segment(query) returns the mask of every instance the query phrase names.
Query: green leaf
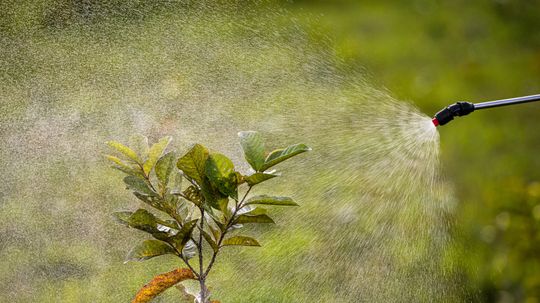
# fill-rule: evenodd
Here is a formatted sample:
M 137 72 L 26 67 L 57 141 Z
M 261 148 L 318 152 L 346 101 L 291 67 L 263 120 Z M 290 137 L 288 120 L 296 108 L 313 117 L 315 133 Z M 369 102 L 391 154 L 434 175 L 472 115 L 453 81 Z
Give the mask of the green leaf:
M 210 207 L 220 210 L 220 205 L 222 205 L 226 202 L 228 202 L 228 196 L 222 193 L 205 177 L 202 184 L 201 189 L 202 196 L 204 197 L 204 202 L 203 206 L 207 209 Z
M 260 196 L 256 196 L 249 198 L 245 204 L 246 205 L 258 204 L 261 205 L 269 205 L 290 206 L 297 206 L 299 205 L 295 202 L 289 197 L 272 196 L 264 195 L 258 195 Z
M 117 211 L 119 212 L 114 212 L 113 215 L 116 221 L 124 225 L 128 226 L 129 224 L 129 218 L 133 213 L 134 212 L 126 211 Z
M 151 213 L 144 209 L 139 209 L 131 215 L 127 220 L 129 226 L 140 230 L 149 233 L 157 239 L 162 240 L 166 240 L 169 236 L 168 229 L 170 228 L 170 224 L 157 218 Z M 166 229 L 158 228 L 158 223 L 166 227 Z
M 157 240 L 147 240 L 132 248 L 128 254 L 125 262 L 132 261 L 141 261 L 149 259 L 155 257 L 167 254 L 176 254 L 174 249 L 164 242 Z
M 148 211 L 144 209 L 138 209 L 128 218 L 128 222 L 129 226 L 152 234 L 153 233 L 158 231 L 157 228 L 156 218 L 153 214 Z
M 243 215 L 239 215 L 235 221 L 236 224 L 255 223 L 275 223 L 268 215 L 264 214 L 252 215 L 254 214 L 247 214 Z
M 236 179 L 236 175 L 234 169 L 234 165 L 230 159 L 223 155 L 218 153 L 214 153 L 209 156 L 205 166 L 205 173 L 212 185 L 214 185 L 222 194 L 238 199 Z
M 187 200 L 193 203 L 198 206 L 200 206 L 201 205 L 203 201 L 203 197 L 201 196 L 201 192 L 193 185 L 188 186 L 183 192 L 184 197 L 188 199 Z
M 127 186 L 127 188 L 133 191 L 143 194 L 151 196 L 155 196 L 156 195 L 153 190 L 149 187 L 148 183 L 143 179 L 135 176 L 126 176 L 123 180 L 124 182 Z
M 139 134 L 135 134 L 130 137 L 129 141 L 130 145 L 135 152 L 139 155 L 142 161 L 141 163 L 145 161 L 147 159 L 149 148 L 148 142 L 148 138 L 146 136 Z
M 246 182 L 246 181 L 243 175 L 238 172 L 235 172 L 236 183 L 238 186 Z
M 143 177 L 144 177 L 142 172 L 139 167 L 133 167 L 125 163 L 120 159 L 117 157 L 110 155 L 105 155 L 106 158 L 116 164 L 112 166 L 112 167 L 125 173 L 128 175 Z
M 143 166 L 144 174 L 148 175 L 171 141 L 173 139 L 169 136 L 166 137 L 162 138 L 157 142 L 158 143 L 153 144 L 148 153 L 148 158 L 145 162 Z
M 160 210 L 164 210 L 163 209 L 161 206 L 161 200 L 158 196 L 154 195 L 148 195 L 137 192 L 134 192 L 134 195 L 139 199 L 149 205 Z
M 250 237 L 244 236 L 234 236 L 223 241 L 222 246 L 260 246 L 259 242 L 255 239 Z
M 127 169 L 131 169 L 131 167 L 126 164 L 120 159 L 117 157 L 110 155 L 105 155 L 106 158 L 114 163 L 119 166 Z
M 260 183 L 278 176 L 277 174 L 274 174 L 259 172 L 256 173 L 249 176 L 245 176 L 244 178 L 248 184 L 248 185 L 253 186 Z
M 142 162 L 137 153 L 128 147 L 116 141 L 109 141 L 105 143 L 115 149 L 124 155 L 128 158 L 132 160 L 136 163 L 141 164 Z
M 172 190 L 172 192 L 177 193 L 181 192 L 182 186 L 182 179 L 183 179 L 182 175 L 180 171 L 175 171 L 177 172 L 172 174 L 174 180 L 173 180 L 171 188 Z
M 219 248 L 217 244 L 210 234 L 209 234 L 205 231 L 204 230 L 200 230 L 200 231 L 205 239 L 212 248 L 214 252 L 216 252 L 220 249 Z
M 221 232 L 214 227 L 213 227 L 211 223 L 208 223 L 207 225 L 212 233 L 212 234 L 214 237 L 214 239 L 219 239 L 219 238 L 221 234 Z M 218 227 L 219 229 L 219 226 Z
M 296 144 L 288 147 L 284 149 L 279 149 L 271 152 L 265 160 L 265 162 L 260 171 L 264 171 L 273 166 L 290 158 L 301 153 L 312 150 L 304 144 Z
M 182 250 L 186 244 L 190 239 L 192 232 L 195 227 L 198 220 L 199 219 L 197 219 L 185 223 L 178 233 L 175 235 L 169 238 L 169 242 L 179 251 L 183 251 Z
M 226 223 L 224 222 L 226 218 L 222 218 L 217 215 L 218 214 L 208 213 L 207 211 L 207 213 L 212 220 L 217 226 L 220 230 L 221 232 L 225 231 Z M 211 228 L 213 232 L 217 239 L 218 236 L 216 235 L 217 231 L 213 231 L 215 230 L 212 228 Z
M 166 193 L 162 199 L 161 198 L 156 208 L 163 211 L 169 215 L 173 218 L 175 218 L 179 219 L 178 215 L 182 208 L 182 204 L 186 204 L 181 201 L 180 202 L 180 198 L 172 194 Z
M 244 131 L 237 133 L 240 138 L 240 142 L 244 152 L 245 158 L 247 161 L 255 171 L 260 171 L 265 161 L 265 149 L 262 137 L 258 132 L 254 131 Z
M 203 145 L 197 144 L 182 157 L 178 160 L 177 165 L 178 168 L 183 171 L 185 175 L 196 182 L 197 184 L 202 185 L 205 171 L 205 164 L 207 160 L 209 153 L 207 149 Z
M 119 166 L 113 165 L 112 168 L 116 169 L 128 175 L 144 178 L 142 171 L 137 170 L 135 169 L 127 168 Z
M 174 167 L 174 160 L 175 156 L 174 152 L 169 152 L 158 160 L 156 164 L 155 169 L 156 175 L 159 181 L 162 186 L 166 187 L 169 181 L 169 177 Z

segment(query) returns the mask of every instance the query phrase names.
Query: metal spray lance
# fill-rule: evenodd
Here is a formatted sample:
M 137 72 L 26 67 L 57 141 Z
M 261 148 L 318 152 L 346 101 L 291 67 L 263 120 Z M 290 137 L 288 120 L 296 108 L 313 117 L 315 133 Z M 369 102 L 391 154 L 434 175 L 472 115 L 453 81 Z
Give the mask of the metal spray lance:
M 457 116 L 462 116 L 467 115 L 475 110 L 479 110 L 488 108 L 504 106 L 517 104 L 538 101 L 540 101 L 540 94 L 536 94 L 538 95 L 534 95 L 512 98 L 508 99 L 504 99 L 479 103 L 463 102 L 457 102 L 443 109 L 436 114 L 432 120 L 432 121 L 435 126 L 444 125 L 453 120 Z

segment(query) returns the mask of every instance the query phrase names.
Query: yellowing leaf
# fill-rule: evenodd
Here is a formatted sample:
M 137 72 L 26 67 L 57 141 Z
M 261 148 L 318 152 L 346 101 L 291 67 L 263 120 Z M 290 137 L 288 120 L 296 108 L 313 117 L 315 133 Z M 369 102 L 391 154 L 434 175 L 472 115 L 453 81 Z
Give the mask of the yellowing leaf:
M 252 223 L 275 223 L 268 215 L 264 214 L 252 215 L 247 214 L 245 215 L 240 215 L 235 221 L 235 223 L 239 224 Z
M 153 144 L 148 153 L 148 158 L 145 162 L 143 166 L 143 169 L 146 175 L 148 175 L 156 163 L 163 153 L 167 146 L 168 146 L 172 139 L 170 136 L 166 136 L 168 137 L 161 138 L 157 143 Z
M 131 303 L 147 303 L 149 302 L 169 288 L 173 286 L 182 281 L 190 279 L 195 279 L 195 276 L 191 270 L 187 269 L 177 269 L 172 271 L 162 274 L 155 276 L 150 282 L 145 285 L 140 289 Z
M 175 156 L 173 152 L 169 152 L 158 160 L 156 164 L 155 169 L 156 175 L 159 181 L 164 187 L 168 184 L 170 175 L 173 170 L 174 166 L 174 158 Z
M 260 245 L 257 240 L 253 238 L 244 236 L 234 236 L 223 241 L 222 247 L 223 246 L 260 246 Z
M 116 141 L 110 141 L 106 142 L 109 146 L 113 148 L 135 162 L 140 164 L 142 162 L 137 153 L 128 147 Z

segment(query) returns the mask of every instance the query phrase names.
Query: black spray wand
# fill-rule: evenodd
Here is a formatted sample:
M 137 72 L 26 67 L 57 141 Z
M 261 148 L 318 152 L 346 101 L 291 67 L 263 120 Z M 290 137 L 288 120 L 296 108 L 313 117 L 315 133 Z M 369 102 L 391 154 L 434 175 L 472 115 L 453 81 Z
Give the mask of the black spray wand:
M 432 120 L 432 121 L 435 126 L 444 125 L 453 120 L 457 116 L 462 116 L 467 115 L 473 111 L 483 109 L 517 104 L 538 101 L 540 101 L 540 94 L 536 94 L 538 95 L 533 95 L 514 98 L 491 101 L 479 103 L 461 102 L 457 102 L 445 108 L 437 113 Z

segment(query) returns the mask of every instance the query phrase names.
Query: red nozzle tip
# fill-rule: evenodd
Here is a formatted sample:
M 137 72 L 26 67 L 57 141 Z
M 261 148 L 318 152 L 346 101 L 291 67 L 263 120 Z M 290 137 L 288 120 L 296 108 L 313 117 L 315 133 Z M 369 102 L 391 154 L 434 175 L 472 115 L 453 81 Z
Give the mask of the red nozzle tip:
M 439 126 L 439 122 L 437 118 L 433 118 L 432 121 L 432 122 L 435 126 L 435 127 Z

